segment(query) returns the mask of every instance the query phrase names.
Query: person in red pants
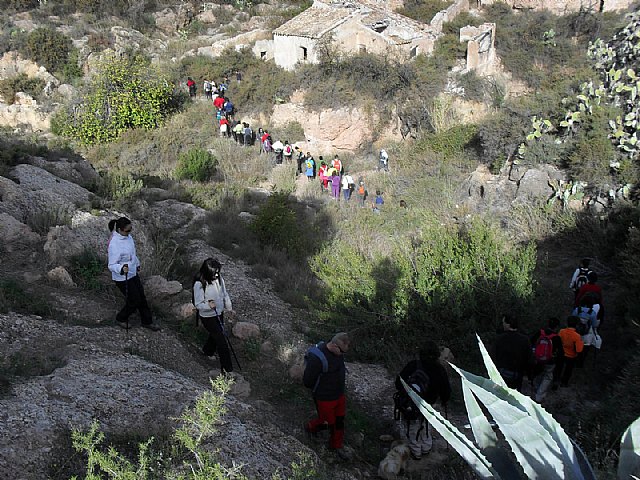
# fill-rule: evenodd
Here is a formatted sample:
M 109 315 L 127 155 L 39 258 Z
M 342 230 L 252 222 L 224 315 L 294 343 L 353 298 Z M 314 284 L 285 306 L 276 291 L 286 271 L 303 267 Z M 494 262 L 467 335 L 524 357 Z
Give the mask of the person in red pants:
M 318 416 L 305 424 L 305 430 L 309 433 L 315 435 L 319 430 L 328 428 L 330 432 L 329 449 L 334 451 L 342 459 L 348 459 L 348 454 L 343 450 L 344 434 L 344 425 L 346 409 L 345 392 L 345 380 L 346 370 L 344 360 L 344 355 L 349 349 L 349 337 L 347 333 L 342 332 L 337 334 L 327 343 L 322 342 L 311 348 L 306 357 L 306 364 L 303 378 L 303 382 L 306 387 L 311 389 Z

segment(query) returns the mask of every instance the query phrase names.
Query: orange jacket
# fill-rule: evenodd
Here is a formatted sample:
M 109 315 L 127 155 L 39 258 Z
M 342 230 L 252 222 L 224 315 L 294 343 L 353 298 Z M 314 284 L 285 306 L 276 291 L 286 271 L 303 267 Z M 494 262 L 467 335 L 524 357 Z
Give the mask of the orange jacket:
M 580 335 L 576 332 L 575 328 L 568 327 L 559 331 L 559 335 L 562 341 L 563 348 L 564 352 L 564 356 L 568 358 L 575 358 L 584 349 L 584 344 Z

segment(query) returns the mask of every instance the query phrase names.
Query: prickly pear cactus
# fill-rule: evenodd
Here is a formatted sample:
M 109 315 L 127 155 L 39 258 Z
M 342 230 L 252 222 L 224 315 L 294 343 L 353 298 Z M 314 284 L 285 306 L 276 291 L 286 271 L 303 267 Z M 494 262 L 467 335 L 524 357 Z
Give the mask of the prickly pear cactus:
M 588 53 L 601 77 L 605 93 L 608 99 L 623 109 L 624 115 L 610 120 L 609 124 L 612 130 L 611 138 L 621 151 L 625 152 L 632 157 L 636 157 L 640 152 L 640 12 L 636 12 L 630 15 L 630 23 L 622 30 L 616 34 L 610 42 L 606 43 L 599 39 L 590 44 Z

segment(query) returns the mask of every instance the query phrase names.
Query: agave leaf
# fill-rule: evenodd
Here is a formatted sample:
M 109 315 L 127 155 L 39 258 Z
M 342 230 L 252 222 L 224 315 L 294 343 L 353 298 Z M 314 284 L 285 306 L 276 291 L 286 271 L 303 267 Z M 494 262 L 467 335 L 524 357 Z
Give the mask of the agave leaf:
M 508 394 L 501 398 L 489 389 L 496 386 L 489 380 L 466 372 L 454 366 L 462 378 L 463 383 L 467 383 L 470 389 L 485 406 L 499 426 L 500 429 L 528 478 L 538 478 L 541 473 L 543 478 L 565 480 L 564 465 L 559 447 L 546 430 L 517 403 L 512 400 L 505 389 L 496 388 Z
M 464 400 L 469 420 L 476 443 L 494 467 L 503 478 L 522 478 L 522 471 L 518 468 L 506 449 L 499 445 L 497 436 L 473 394 L 464 381 L 462 384 Z
M 526 411 L 533 417 L 548 431 L 562 451 L 564 462 L 569 467 L 566 471 L 567 479 L 576 479 L 595 480 L 595 475 L 586 457 L 582 451 L 574 448 L 573 442 L 563 429 L 561 425 L 542 407 L 529 397 L 522 394 L 516 390 L 511 389 L 507 389 L 506 385 L 500 376 L 501 384 L 494 381 L 494 385 L 488 385 L 492 393 L 503 399 L 513 402 L 517 402 L 521 409 Z M 492 360 L 489 356 L 479 336 L 477 336 L 484 361 L 488 371 L 490 365 L 499 374 Z M 493 379 L 490 374 L 491 381 Z M 500 386 L 504 388 L 497 388 Z
M 412 400 L 418 407 L 427 420 L 433 427 L 462 457 L 481 479 L 485 479 L 500 480 L 501 478 L 490 462 L 477 447 L 461 432 L 430 405 L 423 400 L 412 388 L 409 388 L 405 381 L 401 379 L 402 384 L 405 389 Z
M 638 418 L 630 425 L 624 433 L 621 441 L 619 461 L 617 476 L 621 480 L 626 480 L 640 469 L 640 418 Z
M 497 385 L 504 388 L 508 388 L 505 382 L 494 363 L 479 336 L 476 332 L 476 335 L 485 366 L 490 379 Z

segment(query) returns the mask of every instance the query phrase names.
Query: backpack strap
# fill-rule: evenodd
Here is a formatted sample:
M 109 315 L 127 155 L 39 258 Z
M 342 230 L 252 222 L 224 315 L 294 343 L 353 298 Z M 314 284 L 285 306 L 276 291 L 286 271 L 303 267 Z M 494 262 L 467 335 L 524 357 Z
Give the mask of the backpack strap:
M 328 361 L 325 355 L 320 348 L 320 347 L 324 345 L 324 342 L 320 342 L 314 346 L 309 349 L 308 353 L 317 357 L 320 361 L 322 366 L 322 370 L 320 374 L 319 374 L 312 390 L 312 393 L 315 393 L 319 384 L 322 375 L 328 372 Z

